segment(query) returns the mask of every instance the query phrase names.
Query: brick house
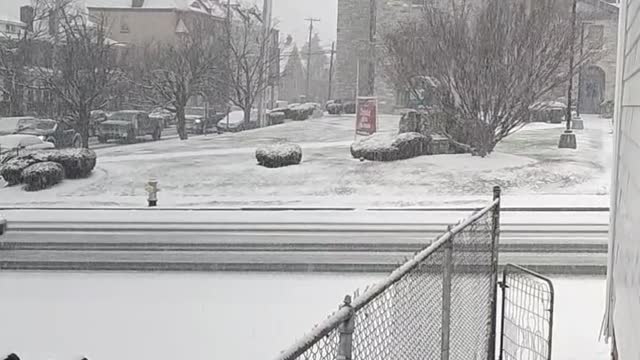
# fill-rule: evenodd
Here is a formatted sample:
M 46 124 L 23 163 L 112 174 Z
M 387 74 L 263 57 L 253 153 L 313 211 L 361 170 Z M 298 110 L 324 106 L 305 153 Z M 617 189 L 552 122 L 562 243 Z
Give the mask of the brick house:
M 408 92 L 393 87 L 385 78 L 381 68 L 376 65 L 375 54 L 376 50 L 370 46 L 372 39 L 379 48 L 381 35 L 391 24 L 403 18 L 418 14 L 420 9 L 425 6 L 425 0 L 338 0 L 337 49 L 336 74 L 335 79 L 336 99 L 353 99 L 356 95 L 356 84 L 359 84 L 358 94 L 365 95 L 371 92 L 369 84 L 374 83 L 374 93 L 378 98 L 381 111 L 391 112 L 408 106 L 411 100 Z M 578 0 L 578 12 L 583 20 L 579 21 L 579 31 L 585 31 L 585 45 L 601 49 L 601 55 L 591 63 L 584 66 L 580 77 L 580 105 L 584 112 L 599 112 L 600 102 L 613 98 L 614 88 L 618 14 L 618 6 L 603 0 Z

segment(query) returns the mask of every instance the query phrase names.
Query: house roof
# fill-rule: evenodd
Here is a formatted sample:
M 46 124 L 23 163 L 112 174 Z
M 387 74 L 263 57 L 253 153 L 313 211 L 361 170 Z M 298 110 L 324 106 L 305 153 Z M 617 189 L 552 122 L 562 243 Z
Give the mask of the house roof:
M 142 6 L 135 9 L 174 9 L 178 10 L 199 12 L 219 17 L 224 17 L 226 12 L 217 0 L 144 0 Z M 131 5 L 131 0 L 86 0 L 87 6 L 91 8 L 118 8 L 116 9 L 133 8 Z

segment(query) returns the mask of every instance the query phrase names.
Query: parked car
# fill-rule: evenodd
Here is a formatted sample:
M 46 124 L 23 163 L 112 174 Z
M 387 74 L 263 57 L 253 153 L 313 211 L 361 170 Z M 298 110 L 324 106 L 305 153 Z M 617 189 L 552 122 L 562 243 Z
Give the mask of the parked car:
M 95 110 L 90 112 L 90 117 L 89 132 L 89 136 L 96 136 L 98 125 L 107 120 L 107 113 L 101 110 Z
M 141 136 L 150 135 L 154 141 L 161 139 L 162 127 L 162 123 L 157 119 L 151 119 L 147 113 L 143 111 L 133 110 L 124 110 L 115 112 L 109 115 L 106 121 L 102 122 L 98 128 L 97 136 L 100 143 L 104 143 L 111 139 L 123 140 L 127 143 L 131 143 L 135 142 L 136 138 Z
M 209 111 L 207 115 L 204 107 L 190 107 L 185 109 L 185 126 L 188 133 L 195 134 L 203 134 L 206 126 L 206 133 L 213 132 L 216 127 L 217 122 L 221 119 L 226 116 L 226 113 Z
M 16 131 L 18 122 L 22 119 L 34 119 L 34 117 L 31 117 L 24 116 L 20 117 L 4 117 L 0 118 L 0 135 L 5 135 L 14 134 Z
M 235 132 L 247 130 L 256 128 L 258 125 L 258 113 L 256 109 L 252 109 L 250 116 L 250 121 L 246 122 L 244 118 L 244 111 L 240 110 L 230 111 L 228 118 L 228 120 L 226 116 L 217 122 L 217 129 L 219 133 L 228 132 Z
M 149 115 L 150 118 L 161 122 L 164 128 L 168 127 L 173 124 L 175 124 L 175 117 L 176 119 L 175 113 L 168 110 L 164 108 L 156 108 L 152 110 L 152 111 Z
M 0 158 L 3 162 L 19 154 L 23 151 L 39 150 L 44 149 L 51 149 L 55 147 L 52 143 L 42 140 L 40 137 L 32 135 L 16 134 L 6 135 L 0 136 Z
M 52 143 L 57 148 L 73 147 L 78 148 L 82 146 L 82 140 L 80 134 L 75 131 L 70 125 L 62 121 L 58 121 L 50 119 L 22 118 L 17 123 L 17 128 L 15 132 L 17 134 L 33 135 L 38 137 L 42 140 Z

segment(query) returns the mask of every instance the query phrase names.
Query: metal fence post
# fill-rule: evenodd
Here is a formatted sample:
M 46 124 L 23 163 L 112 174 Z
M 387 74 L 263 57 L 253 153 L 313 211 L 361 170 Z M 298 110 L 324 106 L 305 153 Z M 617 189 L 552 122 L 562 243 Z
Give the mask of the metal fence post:
M 350 307 L 350 314 L 349 318 L 344 321 L 338 328 L 339 341 L 338 346 L 336 360 L 352 360 L 353 342 L 353 334 L 355 326 L 355 318 L 353 309 L 351 306 L 351 296 L 347 295 L 344 300 L 344 302 L 341 307 Z
M 450 339 L 451 299 L 453 265 L 452 257 L 454 236 L 452 233 L 450 239 L 445 244 L 443 248 L 444 249 L 443 260 L 443 277 L 442 300 L 441 348 L 441 360 L 449 360 L 450 348 Z M 448 231 L 451 231 L 452 227 L 448 226 Z
M 488 354 L 488 360 L 495 360 L 496 340 L 497 314 L 497 308 L 498 264 L 498 250 L 500 230 L 500 218 L 501 196 L 501 189 L 498 185 L 493 188 L 493 200 L 499 200 L 492 212 L 492 235 L 492 250 L 491 269 L 492 273 L 490 290 L 494 292 L 490 306 L 491 319 L 490 326 L 491 325 Z

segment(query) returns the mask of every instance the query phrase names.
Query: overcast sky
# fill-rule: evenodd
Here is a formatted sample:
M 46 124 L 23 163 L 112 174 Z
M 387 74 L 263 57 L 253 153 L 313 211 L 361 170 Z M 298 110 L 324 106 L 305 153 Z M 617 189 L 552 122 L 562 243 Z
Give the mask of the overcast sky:
M 273 0 L 273 5 L 274 17 L 278 22 L 278 27 L 285 38 L 287 33 L 292 35 L 300 48 L 306 42 L 308 37 L 309 23 L 303 19 L 312 17 L 320 19 L 320 22 L 314 24 L 314 32 L 318 32 L 323 46 L 329 48 L 332 40 L 335 40 L 336 35 L 337 11 L 337 0 Z M 0 18 L 10 17 L 15 19 L 19 18 L 19 7 L 30 2 L 30 0 L 0 0 Z M 241 0 L 254 2 L 262 7 L 262 0 Z
M 292 34 L 297 44 L 301 47 L 308 39 L 309 22 L 304 20 L 306 18 L 317 18 L 321 20 L 319 23 L 314 23 L 314 29 L 316 29 L 320 37 L 323 46 L 330 47 L 332 40 L 335 40 L 337 24 L 337 0 L 272 0 L 273 4 L 274 18 L 277 19 L 281 33 L 285 34 Z M 262 0 L 251 0 L 258 4 L 262 4 Z

